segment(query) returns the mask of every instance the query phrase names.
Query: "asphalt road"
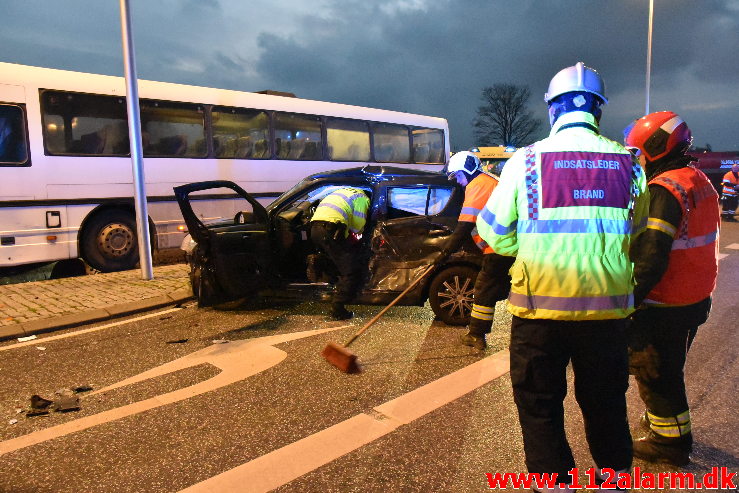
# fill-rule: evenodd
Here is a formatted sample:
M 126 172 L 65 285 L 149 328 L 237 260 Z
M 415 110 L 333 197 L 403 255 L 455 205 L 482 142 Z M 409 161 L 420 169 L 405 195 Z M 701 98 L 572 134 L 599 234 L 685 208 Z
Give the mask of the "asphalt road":
M 175 492 L 192 486 L 191 491 L 240 491 L 323 492 L 411 491 L 470 492 L 488 490 L 485 473 L 525 471 L 520 432 L 506 369 L 509 317 L 499 304 L 490 349 L 483 354 L 456 342 L 463 329 L 434 321 L 429 307 L 395 307 L 352 346 L 365 368 L 361 375 L 346 375 L 330 365 L 318 355 L 329 340 L 345 340 L 380 309 L 360 306 L 351 325 L 325 321 L 326 303 L 242 306 L 223 311 L 185 306 L 46 335 L 23 345 L 11 340 L 0 345 L 0 492 Z M 719 465 L 739 472 L 739 426 L 736 301 L 739 290 L 739 227 L 734 226 L 723 235 L 721 270 L 711 318 L 702 326 L 691 350 L 686 372 L 696 440 L 693 463 L 682 471 L 702 474 Z M 15 410 L 27 408 L 33 393 L 51 399 L 55 391 L 87 384 L 96 390 L 81 394 L 81 410 L 29 418 Z M 584 469 L 592 465 L 582 429 L 580 413 L 571 391 L 566 400 L 566 426 L 578 465 Z M 639 436 L 638 419 L 643 409 L 633 384 L 627 393 L 632 434 Z M 634 461 L 645 472 L 678 470 Z M 105 391 L 107 387 L 148 371 L 139 381 Z

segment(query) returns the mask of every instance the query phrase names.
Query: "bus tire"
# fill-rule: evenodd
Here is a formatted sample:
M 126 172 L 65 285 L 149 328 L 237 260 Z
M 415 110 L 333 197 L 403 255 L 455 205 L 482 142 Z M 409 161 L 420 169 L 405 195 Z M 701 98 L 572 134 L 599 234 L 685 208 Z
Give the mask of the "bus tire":
M 84 229 L 81 240 L 82 255 L 84 259 L 91 267 L 102 272 L 109 272 L 133 269 L 138 261 L 138 242 L 135 219 L 129 212 L 119 209 L 109 209 L 98 213 L 89 220 Z
M 469 322 L 473 301 L 474 286 L 478 270 L 468 266 L 458 265 L 447 268 L 436 275 L 429 287 L 429 302 L 434 313 L 438 318 L 448 325 L 465 325 Z

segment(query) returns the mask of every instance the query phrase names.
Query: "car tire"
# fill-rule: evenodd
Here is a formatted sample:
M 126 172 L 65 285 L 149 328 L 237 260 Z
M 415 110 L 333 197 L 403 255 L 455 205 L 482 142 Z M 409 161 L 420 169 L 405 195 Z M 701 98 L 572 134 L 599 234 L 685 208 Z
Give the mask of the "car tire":
M 138 242 L 135 219 L 129 212 L 119 209 L 109 209 L 95 214 L 86 224 L 81 237 L 81 247 L 83 259 L 92 267 L 102 272 L 109 272 L 133 269 L 136 265 L 139 257 L 138 250 Z
M 449 325 L 466 325 L 469 321 L 473 300 L 474 285 L 479 270 L 466 266 L 452 266 L 438 273 L 430 284 L 429 293 L 429 301 L 435 315 L 445 323 Z

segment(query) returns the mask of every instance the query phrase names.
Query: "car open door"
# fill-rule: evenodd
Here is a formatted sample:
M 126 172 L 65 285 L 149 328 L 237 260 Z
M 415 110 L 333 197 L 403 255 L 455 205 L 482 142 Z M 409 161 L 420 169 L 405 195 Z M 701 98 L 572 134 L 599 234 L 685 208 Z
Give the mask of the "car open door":
M 253 295 L 265 284 L 269 269 L 271 252 L 268 215 L 264 207 L 239 186 L 229 181 L 205 181 L 174 187 L 175 195 L 192 239 L 197 243 L 190 260 L 192 269 L 190 274 L 193 291 L 202 307 Z M 220 209 L 229 204 L 247 204 L 247 210 L 240 209 L 233 211 L 233 216 L 208 221 L 203 213 L 199 216 L 193 208 L 193 204 L 214 202 L 201 200 L 211 194 L 195 194 L 195 192 L 216 191 L 234 192 L 228 194 L 218 193 Z

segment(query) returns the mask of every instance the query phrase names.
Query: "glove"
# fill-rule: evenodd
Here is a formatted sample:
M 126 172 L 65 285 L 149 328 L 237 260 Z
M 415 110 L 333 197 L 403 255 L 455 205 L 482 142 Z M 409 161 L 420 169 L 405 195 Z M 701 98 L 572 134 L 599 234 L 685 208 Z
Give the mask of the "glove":
M 639 379 L 646 381 L 654 380 L 659 377 L 659 356 L 652 344 L 648 344 L 646 347 L 637 350 L 629 347 L 628 351 L 629 357 L 629 373 L 636 376 Z
M 350 232 L 347 237 L 347 241 L 352 245 L 356 245 L 360 242 L 362 238 L 362 234 L 358 233 Z

